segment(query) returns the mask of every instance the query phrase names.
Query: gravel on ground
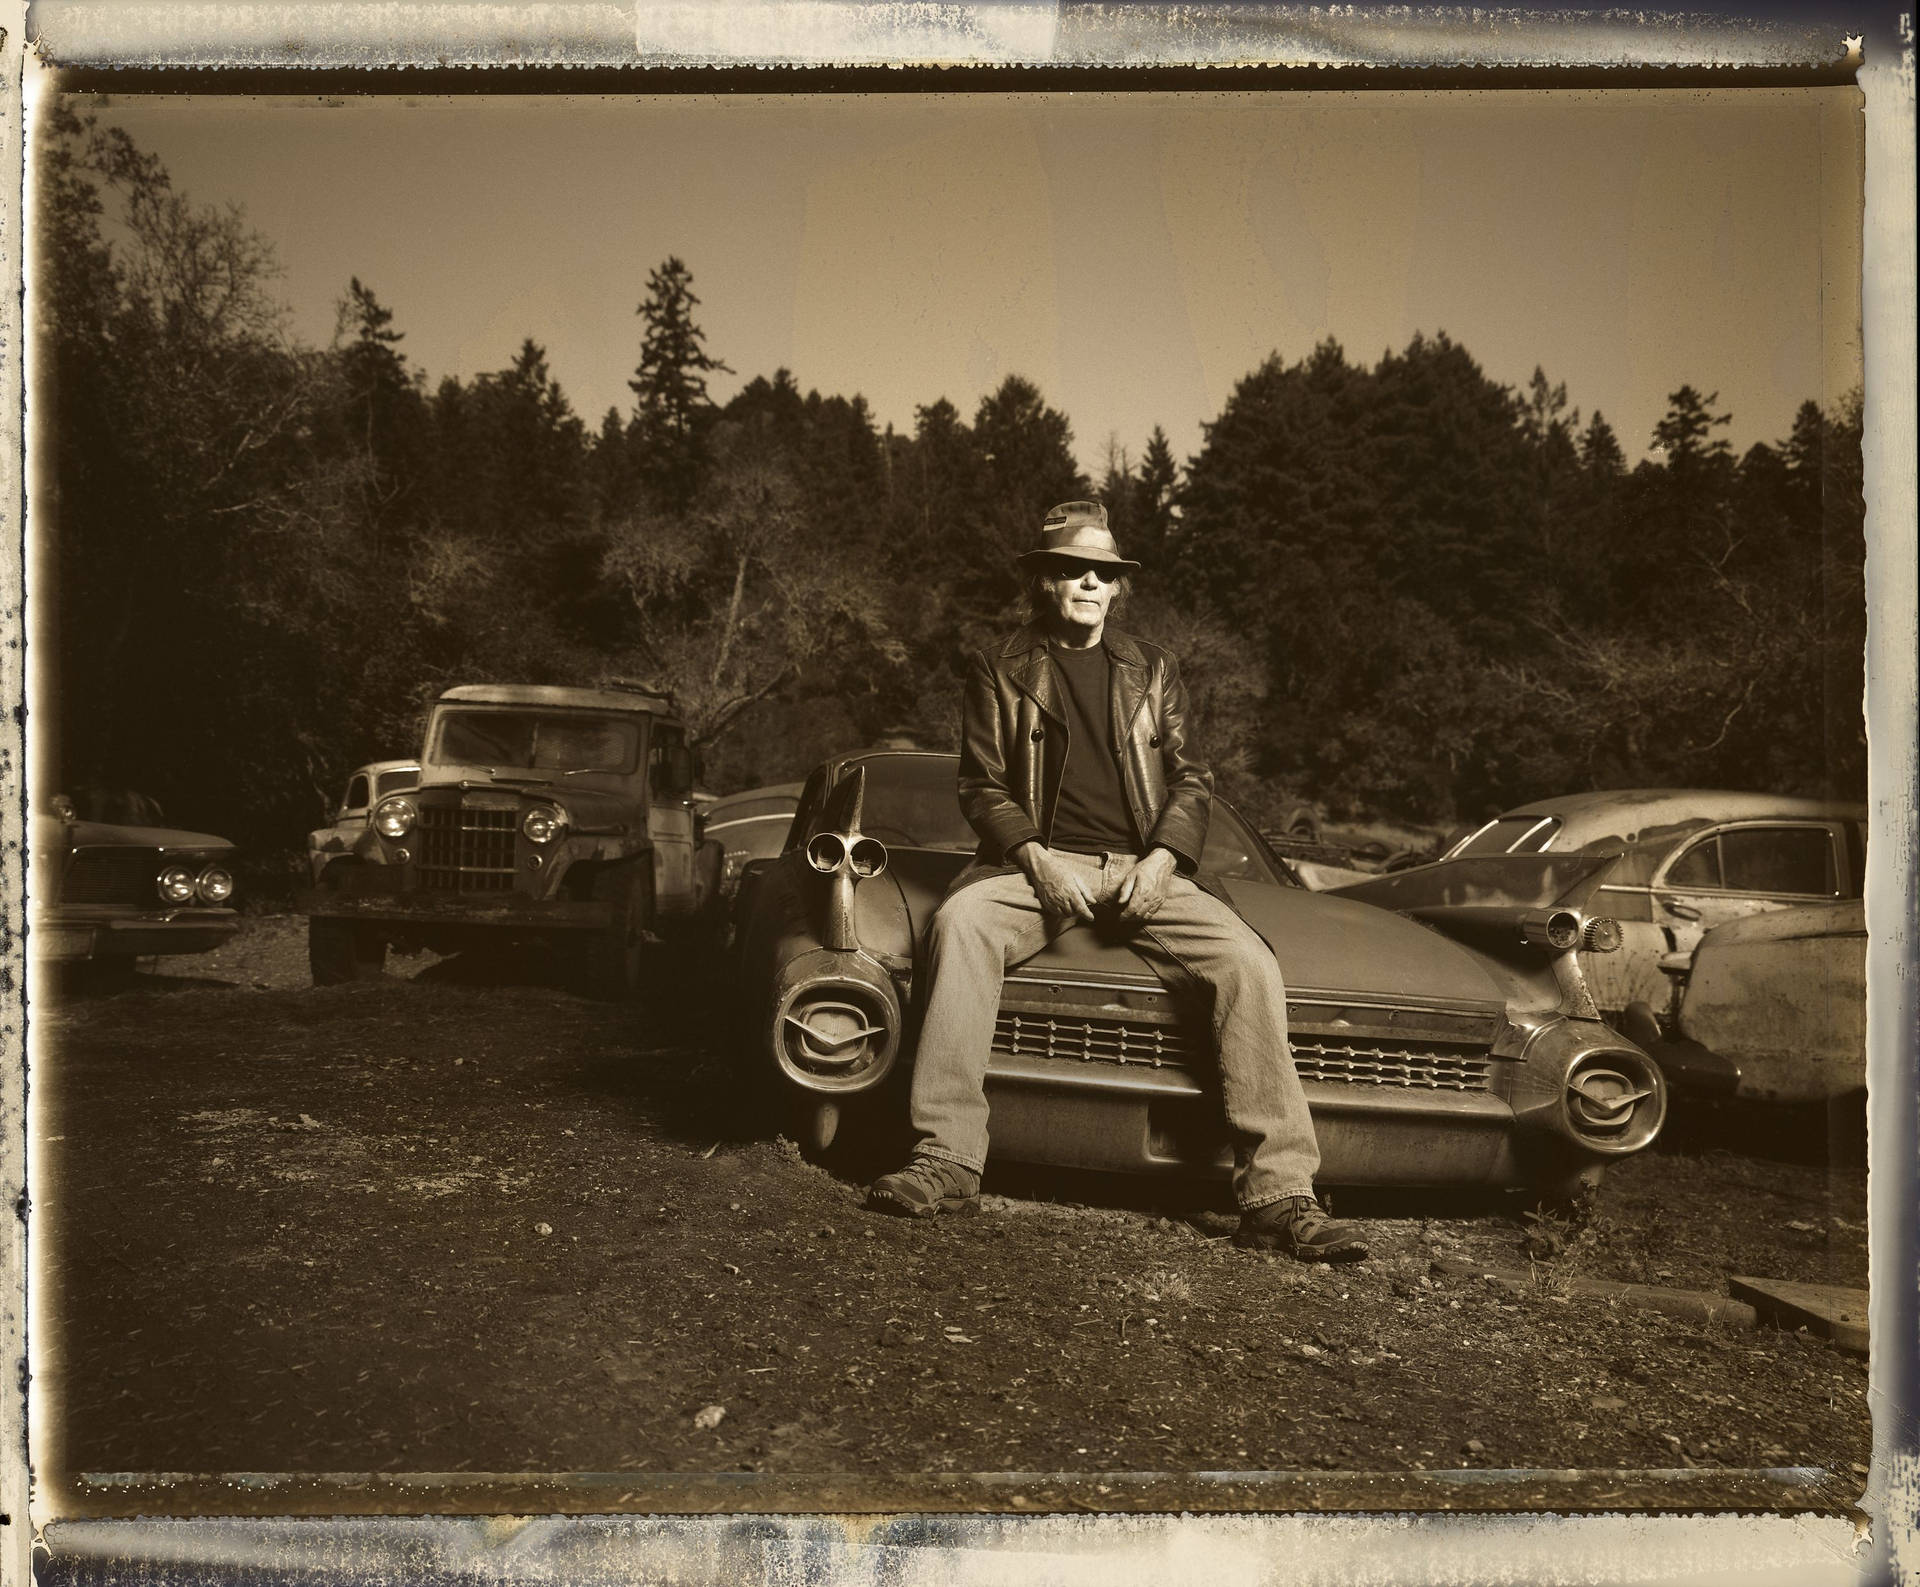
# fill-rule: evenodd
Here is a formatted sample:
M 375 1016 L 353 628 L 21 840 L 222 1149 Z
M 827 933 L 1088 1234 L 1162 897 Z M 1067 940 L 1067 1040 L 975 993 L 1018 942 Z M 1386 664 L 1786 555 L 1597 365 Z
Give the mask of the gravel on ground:
M 823 1168 L 751 1122 L 705 997 L 661 992 L 637 1009 L 578 997 L 552 964 L 397 958 L 385 979 L 317 990 L 307 984 L 302 920 L 263 915 L 217 954 L 148 964 L 126 992 L 51 991 L 34 1006 L 36 1373 L 48 1483 L 87 1486 L 83 1473 L 633 1473 L 638 1504 L 677 1509 L 643 1482 L 725 1472 L 786 1479 L 858 1506 L 862 1484 L 975 1473 L 1076 1474 L 1066 1499 L 1037 1477 L 1023 1503 L 1124 1508 L 1142 1473 L 1190 1474 L 1182 1507 L 1272 1508 L 1271 1491 L 1196 1473 L 1363 1473 L 1415 1508 L 1421 1472 L 1602 1472 L 1597 1493 L 1658 1505 L 1633 1473 L 1690 1472 L 1689 1503 L 1844 1510 L 1863 1488 L 1870 1433 L 1865 1364 L 1804 1333 L 1704 1325 L 1570 1293 L 1572 1276 L 1722 1291 L 1729 1272 L 1865 1286 L 1865 1169 L 1809 1125 L 1768 1157 L 1721 1117 L 1615 1169 L 1585 1226 L 1533 1216 L 1517 1197 L 1339 1194 L 1374 1244 L 1369 1263 L 1330 1269 L 1236 1249 L 1223 1185 L 1155 1186 L 1011 1169 L 990 1174 L 980 1216 L 914 1224 L 863 1211 L 858 1158 Z M 1523 1290 L 1435 1270 L 1444 1256 L 1530 1272 Z M 1813 1484 L 1755 1491 L 1754 1471 L 1816 1467 Z M 1005 1487 L 955 1504 L 1007 1508 Z M 85 1504 L 111 1514 L 116 1500 L 96 1481 Z

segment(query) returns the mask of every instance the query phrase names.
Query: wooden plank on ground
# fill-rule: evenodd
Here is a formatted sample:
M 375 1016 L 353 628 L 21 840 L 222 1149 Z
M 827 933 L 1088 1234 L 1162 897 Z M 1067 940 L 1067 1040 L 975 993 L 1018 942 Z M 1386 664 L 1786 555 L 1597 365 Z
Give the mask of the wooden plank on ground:
M 1867 1290 L 1737 1275 L 1728 1277 L 1729 1294 L 1752 1305 L 1761 1317 L 1790 1328 L 1802 1327 L 1831 1340 L 1836 1346 L 1857 1354 L 1867 1354 L 1869 1337 Z

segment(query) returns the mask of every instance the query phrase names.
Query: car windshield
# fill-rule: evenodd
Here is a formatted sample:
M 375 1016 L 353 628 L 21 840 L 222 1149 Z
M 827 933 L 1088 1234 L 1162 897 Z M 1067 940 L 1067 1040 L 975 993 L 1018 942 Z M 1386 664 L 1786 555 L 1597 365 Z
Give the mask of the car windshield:
M 1558 818 L 1533 815 L 1500 816 L 1472 834 L 1450 854 L 1447 858 L 1543 852 L 1561 825 Z
M 381 773 L 376 778 L 375 799 L 397 792 L 412 789 L 418 786 L 419 776 L 417 769 L 409 768 Z
M 960 812 L 956 785 L 957 763 L 953 757 L 908 756 L 868 760 L 861 831 L 886 843 L 971 853 L 980 841 Z M 1273 865 L 1261 840 L 1229 806 L 1215 800 L 1202 858 L 1202 869 L 1218 876 L 1289 886 L 1290 880 Z
M 947 757 L 900 756 L 866 761 L 867 775 L 863 801 L 862 832 L 885 843 L 971 853 L 979 841 L 962 815 L 958 801 L 955 760 Z
M 637 764 L 640 734 L 637 723 L 619 717 L 539 711 L 454 709 L 438 712 L 429 757 L 439 763 L 560 771 L 591 771 L 630 772 Z
M 1278 872 L 1269 860 L 1263 843 L 1230 807 L 1217 799 L 1212 803 L 1209 826 L 1201 859 L 1201 870 L 1220 877 L 1261 881 L 1273 885 L 1290 885 L 1291 879 Z

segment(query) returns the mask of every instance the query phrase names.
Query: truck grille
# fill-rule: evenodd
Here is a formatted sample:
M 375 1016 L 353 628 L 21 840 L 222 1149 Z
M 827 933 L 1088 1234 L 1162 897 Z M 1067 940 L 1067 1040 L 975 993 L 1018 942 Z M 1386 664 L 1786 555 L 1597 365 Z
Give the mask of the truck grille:
M 1023 1014 L 1001 1010 L 996 1020 L 993 1050 L 1006 1056 L 1070 1061 L 1190 1067 L 1207 1053 L 1206 1043 L 1182 1026 L 1106 1019 Z M 1482 1051 L 1400 1042 L 1295 1035 L 1290 1043 L 1300 1079 L 1425 1090 L 1486 1091 L 1492 1061 Z
M 63 877 L 60 892 L 63 903 L 86 905 L 125 905 L 146 908 L 160 908 L 155 883 L 162 866 L 160 851 L 153 848 L 100 848 L 75 851 Z
M 424 889 L 467 893 L 512 891 L 515 884 L 515 838 L 518 811 L 505 808 L 481 808 L 428 804 L 419 809 L 419 882 Z

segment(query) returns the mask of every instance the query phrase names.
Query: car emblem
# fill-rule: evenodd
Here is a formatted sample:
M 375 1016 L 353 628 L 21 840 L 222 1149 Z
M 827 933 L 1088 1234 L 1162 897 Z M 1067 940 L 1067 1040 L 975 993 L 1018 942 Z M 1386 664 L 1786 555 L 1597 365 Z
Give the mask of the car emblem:
M 1631 1112 L 1636 1103 L 1653 1094 L 1651 1087 L 1633 1088 L 1623 1076 L 1609 1070 L 1590 1070 L 1569 1083 L 1569 1089 L 1578 1099 L 1582 1112 L 1595 1123 L 1615 1123 Z
M 791 1030 L 788 1041 L 795 1058 L 810 1064 L 851 1065 L 870 1054 L 869 1039 L 886 1036 L 886 1026 L 871 1024 L 868 1012 L 850 1003 L 838 1001 L 812 1002 L 801 1015 L 787 1014 L 783 1021 Z

